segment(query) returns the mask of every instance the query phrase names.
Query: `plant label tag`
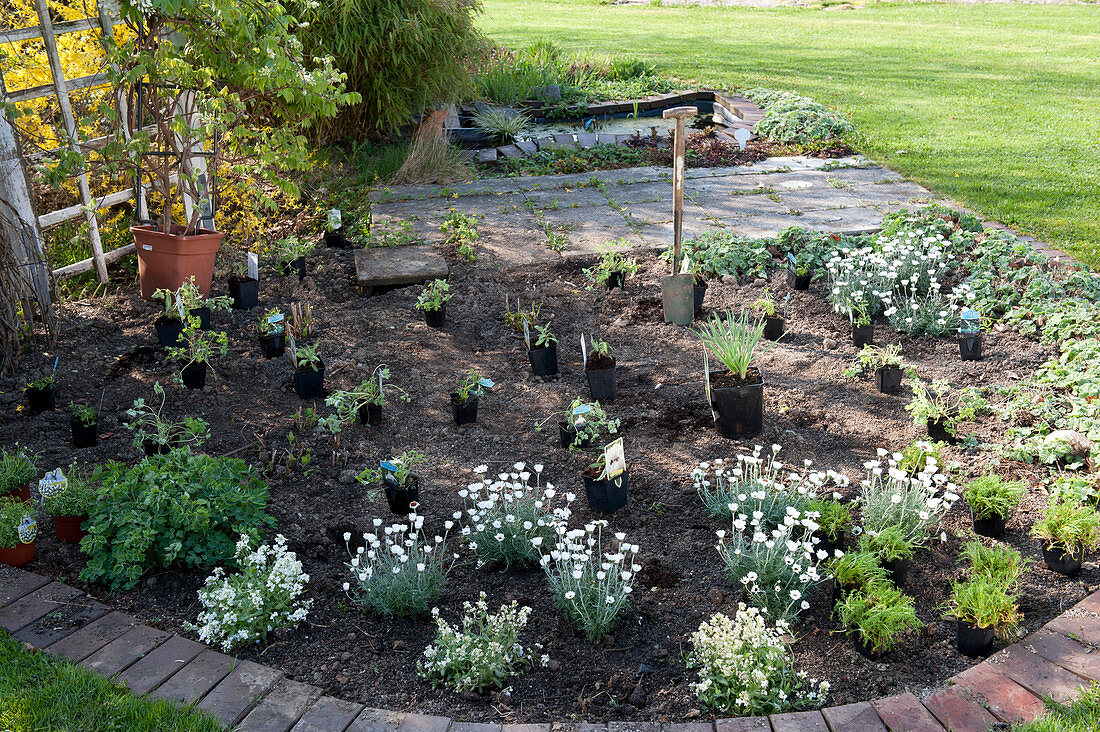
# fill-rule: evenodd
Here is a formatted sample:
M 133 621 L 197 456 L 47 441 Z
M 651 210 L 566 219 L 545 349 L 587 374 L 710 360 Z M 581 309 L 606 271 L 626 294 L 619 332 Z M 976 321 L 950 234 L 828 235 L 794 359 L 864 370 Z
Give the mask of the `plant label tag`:
M 493 388 L 494 383 L 491 379 L 483 378 L 479 380 L 478 384 L 482 387 L 489 389 Z
M 296 340 L 292 332 L 287 332 L 287 338 L 289 345 L 287 352 L 290 358 L 291 362 L 295 369 L 297 369 L 296 350 Z
M 24 515 L 18 527 L 18 537 L 20 542 L 24 544 L 30 544 L 35 540 L 37 533 L 37 524 L 33 517 L 29 513 Z
M 792 293 L 788 293 L 784 301 L 783 314 L 784 319 L 786 319 L 788 312 L 789 305 L 789 301 Z
M 46 498 L 62 493 L 67 487 L 67 479 L 62 472 L 60 468 L 56 468 L 45 475 L 39 482 L 39 491 L 42 496 Z
M 378 375 L 378 392 L 380 396 L 383 392 L 383 377 L 380 372 Z
M 733 136 L 742 151 L 745 150 L 752 133 L 747 129 L 740 127 L 734 130 Z
M 584 335 L 582 332 L 581 337 L 581 344 L 582 360 L 582 364 L 586 366 L 587 362 L 587 350 Z
M 147 251 L 153 251 L 153 249 L 152 245 L 146 244 L 142 244 L 142 248 Z
M 342 218 L 341 209 L 335 208 L 328 212 L 328 226 L 329 230 L 334 231 L 342 227 Z
M 384 470 L 396 474 L 398 468 L 393 462 L 384 460 L 385 461 L 380 461 L 380 467 Z
M 183 305 L 181 299 L 176 299 L 175 303 L 180 320 L 187 325 L 188 319 L 185 313 Z
M 267 323 L 272 326 L 275 326 L 273 333 L 277 334 L 283 332 L 285 328 L 284 322 L 285 320 L 284 315 L 280 312 L 272 315 L 267 318 Z
M 797 268 L 797 263 L 793 253 L 788 253 L 787 257 L 789 268 L 792 272 L 796 272 Z
M 574 416 L 586 414 L 592 411 L 592 406 L 588 404 L 582 404 L 572 410 L 572 413 Z
M 247 267 L 248 277 L 254 280 L 258 280 L 258 254 L 255 252 L 248 252 L 247 257 Z
M 686 255 L 683 258 L 680 270 L 681 275 L 682 274 L 690 272 L 691 264 L 690 257 Z
M 704 356 L 705 388 L 706 397 L 712 413 L 712 420 L 717 423 L 718 415 L 714 407 L 713 403 L 710 379 L 709 362 L 708 352 L 704 346 L 703 350 Z
M 621 437 L 604 447 L 605 468 L 609 478 L 615 478 L 623 474 L 626 470 L 625 447 Z
M 529 351 L 531 348 L 531 340 L 528 323 L 525 315 L 522 318 L 523 332 L 525 343 Z

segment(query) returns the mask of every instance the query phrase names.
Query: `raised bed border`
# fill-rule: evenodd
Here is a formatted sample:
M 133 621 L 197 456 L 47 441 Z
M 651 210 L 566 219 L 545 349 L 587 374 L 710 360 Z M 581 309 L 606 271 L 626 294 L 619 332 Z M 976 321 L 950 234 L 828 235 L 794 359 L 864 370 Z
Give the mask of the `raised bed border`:
M 44 576 L 0 565 L 0 626 L 24 643 L 91 669 L 139 692 L 192 704 L 238 730 L 273 732 L 628 732 L 940 732 L 986 732 L 992 725 L 1028 721 L 1044 714 L 1043 698 L 1068 701 L 1083 687 L 1100 680 L 1100 660 L 1090 651 L 1100 640 L 1100 591 L 1092 594 L 1035 632 L 949 680 L 947 687 L 921 700 L 909 692 L 885 698 L 811 711 L 753 717 L 677 723 L 645 722 L 501 724 L 466 723 L 439 716 L 376 709 L 328 696 L 320 688 L 288 679 L 279 670 L 224 655 L 189 639 L 152 628 L 123 613 L 111 610 L 78 590 Z M 50 617 L 61 607 L 77 608 L 68 624 Z

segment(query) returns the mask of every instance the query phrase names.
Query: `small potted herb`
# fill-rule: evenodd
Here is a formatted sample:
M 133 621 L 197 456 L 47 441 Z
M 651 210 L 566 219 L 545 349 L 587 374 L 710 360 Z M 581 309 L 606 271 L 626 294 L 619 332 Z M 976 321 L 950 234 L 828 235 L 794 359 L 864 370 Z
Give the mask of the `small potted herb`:
M 444 326 L 446 314 L 446 305 L 452 296 L 449 292 L 449 283 L 443 279 L 436 279 L 427 284 L 419 294 L 415 305 L 416 309 L 423 310 L 425 322 L 429 327 L 440 328 Z
M 777 315 L 776 305 L 769 292 L 766 288 L 764 293 L 752 303 L 752 309 L 764 318 L 763 338 L 772 341 L 777 341 L 785 334 L 785 312 L 781 315 Z
M 560 416 L 565 419 L 558 422 L 560 446 L 572 450 L 589 449 L 604 435 L 616 434 L 620 425 L 620 419 L 610 419 L 598 401 L 589 403 L 578 398 L 573 401 L 568 409 L 562 412 L 555 412 L 536 424 L 537 432 L 550 420 Z
M 1042 540 L 1044 561 L 1051 570 L 1069 576 L 1074 576 L 1080 572 L 1085 553 L 1100 546 L 1100 515 L 1091 507 L 1068 500 L 1052 500 L 1044 515 L 1032 528 L 1031 535 Z
M 813 520 L 818 526 L 817 534 L 820 540 L 815 546 L 816 550 L 824 551 L 831 555 L 844 547 L 845 538 L 853 523 L 850 507 L 837 500 L 825 498 L 815 498 L 806 505 L 805 512 L 818 515 Z
M 86 533 L 82 524 L 87 520 L 90 509 L 97 499 L 97 490 L 95 484 L 86 473 L 75 465 L 71 465 L 64 487 L 58 492 L 43 493 L 45 512 L 51 516 L 58 540 L 63 543 L 78 543 Z
M 257 328 L 262 353 L 266 359 L 281 357 L 285 353 L 286 323 L 284 314 L 277 308 L 271 308 L 258 318 Z
M 456 392 L 450 393 L 450 400 L 453 412 L 454 421 L 456 425 L 468 424 L 477 422 L 477 416 L 479 397 L 485 390 L 493 386 L 493 382 L 481 376 L 475 369 L 471 369 L 457 388 Z
M 33 416 L 46 411 L 52 411 L 56 405 L 56 375 L 52 373 L 48 376 L 42 377 L 29 382 L 24 389 L 27 398 L 29 414 Z
M 807 250 L 801 250 L 795 253 L 788 254 L 788 284 L 792 290 L 804 291 L 809 289 L 813 276 L 812 268 L 814 261 L 814 254 Z
M 190 316 L 183 332 L 183 346 L 168 348 L 169 357 L 177 362 L 180 368 L 177 378 L 187 389 L 201 389 L 205 386 L 208 369 L 216 377 L 212 367 L 212 359 L 217 356 L 225 356 L 228 348 L 228 338 L 226 333 L 200 330 L 199 318 Z
M 753 319 L 746 313 L 735 316 L 731 309 L 724 318 L 712 317 L 697 333 L 708 351 L 716 357 L 726 368 L 725 372 L 710 375 L 708 393 L 720 434 L 735 438 L 752 436 L 762 431 L 764 404 L 763 396 L 764 382 L 760 369 L 751 365 L 755 357 L 769 350 L 771 346 L 760 347 L 764 326 L 762 321 Z
M 381 423 L 383 407 L 385 403 L 385 390 L 389 388 L 397 392 L 399 397 L 405 401 L 410 401 L 405 391 L 391 384 L 386 384 L 385 380 L 389 378 L 390 371 L 387 365 L 381 364 L 375 368 L 370 377 L 362 381 L 358 387 L 347 391 L 336 391 L 326 399 L 326 405 L 334 408 L 341 421 L 347 423 L 357 419 L 361 424 L 376 426 Z
M 392 513 L 404 516 L 414 511 L 418 507 L 420 478 L 412 472 L 414 466 L 426 462 L 426 457 L 418 451 L 410 450 L 388 461 L 382 461 L 378 469 L 366 469 L 357 476 L 357 480 L 366 485 L 382 483 L 386 494 L 387 502 Z
M 163 418 L 166 396 L 166 392 L 159 382 L 154 382 L 153 392 L 160 396 L 160 406 L 156 409 L 146 404 L 143 396 L 136 399 L 131 407 L 126 413 L 129 428 L 135 432 L 133 444 L 142 448 L 146 456 L 169 454 L 173 449 L 191 445 L 199 446 L 209 435 L 209 424 L 200 418 L 186 417 L 180 422 L 174 423 Z
M 881 565 L 877 556 L 864 550 L 845 553 L 828 560 L 827 567 L 833 578 L 833 595 L 832 600 L 834 605 L 845 598 L 851 591 L 860 590 L 866 592 L 875 585 L 887 583 L 888 578 L 886 571 Z
M 82 448 L 93 447 L 98 444 L 98 416 L 95 409 L 89 405 L 73 403 L 71 407 L 71 424 L 73 448 Z
M 861 349 L 866 346 L 873 344 L 874 329 L 869 310 L 866 304 L 861 301 L 853 305 L 851 310 L 852 328 L 852 337 L 855 347 Z
M 947 603 L 947 614 L 957 620 L 957 647 L 960 653 L 970 657 L 984 657 L 990 655 L 996 632 L 1006 633 L 1017 626 L 1020 618 L 1017 599 L 1003 584 L 987 577 L 979 577 L 967 582 L 954 584 L 952 594 Z
M 233 308 L 239 310 L 249 310 L 255 307 L 258 303 L 259 280 L 250 276 L 246 265 L 240 265 L 227 277 L 227 285 Z
M 215 310 L 228 311 L 232 305 L 229 297 L 206 297 L 202 295 L 192 276 L 174 291 L 162 289 L 154 291 L 153 298 L 163 300 L 165 305 L 165 311 L 153 322 L 161 345 L 167 348 L 180 346 L 181 336 L 186 324 L 181 317 L 181 312 L 186 314 L 186 318 L 197 317 L 200 322 L 199 327 L 204 330 L 211 329 L 211 313 Z
M 638 271 L 639 267 L 635 259 L 626 257 L 620 250 L 630 246 L 623 240 L 606 244 L 604 252 L 593 267 L 583 269 L 583 273 L 593 284 L 606 286 L 609 291 L 617 287 L 623 287 L 627 276 Z
M 984 536 L 999 538 L 1003 535 L 1007 518 L 1011 516 L 1027 491 L 1024 483 L 1016 481 L 1006 481 L 999 476 L 990 474 L 979 477 L 966 486 L 963 493 L 971 510 L 975 532 Z
M 903 633 L 921 628 L 922 624 L 917 618 L 912 600 L 887 583 L 880 583 L 866 589 L 852 591 L 837 606 L 838 614 L 848 633 L 852 636 L 856 651 L 870 660 L 878 661 L 901 642 Z
M 866 533 L 860 538 L 859 550 L 876 555 L 892 581 L 899 588 L 904 586 L 912 563 L 912 559 L 916 552 L 917 545 L 907 538 L 901 527 L 897 525 L 891 525 L 873 535 Z
M 952 445 L 957 443 L 957 431 L 959 422 L 972 420 L 989 406 L 977 390 L 970 388 L 961 390 L 957 394 L 953 394 L 947 381 L 942 379 L 935 380 L 927 387 L 913 375 L 910 379 L 913 396 L 911 402 L 904 407 L 912 416 L 914 423 L 918 425 L 925 425 L 929 436 L 934 442 L 944 442 Z
M 323 392 L 325 368 L 325 364 L 318 354 L 316 345 L 305 345 L 297 348 L 294 353 L 294 368 L 293 381 L 295 392 L 300 398 L 305 399 L 320 397 Z
M 306 276 L 307 268 L 307 258 L 312 253 L 316 246 L 315 242 L 304 240 L 296 236 L 292 236 L 279 240 L 276 244 L 276 258 L 278 271 L 285 276 L 296 274 L 300 280 Z
M 535 332 L 534 336 L 528 335 L 528 351 L 529 359 L 533 373 L 537 376 L 548 377 L 558 373 L 557 347 L 558 339 L 550 330 L 549 326 L 534 325 Z
M 892 344 L 881 348 L 873 345 L 866 345 L 862 347 L 856 359 L 843 373 L 847 378 L 856 378 L 869 371 L 874 373 L 877 388 L 881 393 L 890 394 L 895 394 L 900 391 L 905 364 L 901 354 L 901 346 L 897 344 Z
M 30 482 L 37 476 L 37 468 L 35 462 L 38 456 L 33 454 L 29 454 L 17 445 L 12 449 L 0 448 L 0 497 L 16 497 L 21 501 L 30 501 Z
M 31 503 L 17 500 L 13 497 L 0 497 L 0 563 L 16 567 L 23 567 L 33 559 L 36 551 L 34 541 L 36 537 L 37 528 Z
M 624 466 L 624 471 L 615 476 L 610 476 L 606 459 L 606 451 L 603 451 L 595 462 L 583 471 L 582 477 L 589 506 L 591 510 L 604 514 L 611 514 L 626 505 L 628 494 L 628 473 Z
M 961 323 L 958 333 L 958 343 L 960 350 L 961 361 L 981 360 L 982 356 L 982 346 L 981 321 L 979 313 L 968 308 L 961 313 Z
M 614 399 L 616 392 L 616 362 L 613 349 L 607 342 L 590 337 L 591 346 L 585 357 L 585 372 L 592 398 L 599 401 L 605 401 Z

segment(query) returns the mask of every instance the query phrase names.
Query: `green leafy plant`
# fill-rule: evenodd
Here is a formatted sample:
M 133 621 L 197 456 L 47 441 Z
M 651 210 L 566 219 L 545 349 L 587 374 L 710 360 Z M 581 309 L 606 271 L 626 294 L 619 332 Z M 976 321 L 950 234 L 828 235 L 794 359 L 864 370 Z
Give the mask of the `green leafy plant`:
M 866 533 L 861 536 L 859 544 L 860 551 L 872 554 L 878 557 L 881 562 L 886 563 L 911 558 L 915 553 L 918 546 L 911 537 L 907 536 L 901 526 L 891 525 L 874 534 Z
M 901 643 L 903 633 L 923 627 L 916 615 L 912 600 L 888 583 L 874 584 L 865 590 L 853 590 L 837 606 L 838 613 L 847 633 L 858 635 L 862 642 L 874 653 L 886 653 Z
M 862 550 L 844 554 L 828 561 L 826 568 L 833 577 L 837 585 L 848 590 L 855 589 L 866 591 L 879 584 L 888 583 L 888 576 L 886 571 L 882 566 L 877 555 L 871 552 Z
M 769 289 L 765 288 L 762 294 L 752 303 L 751 308 L 762 315 L 768 317 L 775 317 L 777 311 L 775 302 Z
M 160 405 L 155 408 L 147 404 L 142 396 L 136 399 L 130 409 L 126 411 L 129 426 L 135 433 L 134 446 L 140 447 L 146 440 L 158 446 L 183 447 L 189 445 L 200 446 L 209 436 L 209 424 L 200 418 L 186 417 L 180 422 L 171 422 L 163 417 L 167 393 L 158 382 L 154 382 L 153 392 L 160 397 Z
M 922 426 L 927 422 L 938 422 L 943 421 L 945 430 L 950 434 L 957 434 L 958 425 L 963 422 L 971 421 L 989 408 L 988 403 L 976 388 L 970 387 L 954 392 L 946 380 L 939 378 L 926 387 L 917 377 L 913 376 L 909 380 L 913 395 L 912 401 L 904 407 L 911 415 L 915 424 Z
M 883 347 L 868 345 L 863 346 L 857 357 L 843 373 L 846 378 L 857 378 L 868 373 L 872 373 L 887 366 L 899 368 L 906 368 L 899 344 L 891 344 Z
M 295 236 L 291 236 L 276 241 L 276 258 L 284 274 L 290 272 L 289 265 L 296 260 L 310 255 L 316 247 L 316 242 Z
M 805 512 L 812 514 L 817 514 L 815 521 L 818 525 L 820 534 L 830 541 L 839 541 L 852 526 L 853 522 L 851 510 L 849 506 L 837 500 L 826 498 L 816 498 L 805 504 Z
M 732 309 L 722 317 L 713 317 L 695 332 L 710 352 L 726 367 L 730 374 L 744 380 L 755 357 L 764 354 L 775 345 L 760 345 L 763 336 L 764 324 L 763 320 L 754 320 L 746 313 L 735 315 Z
M 416 230 L 412 219 L 390 219 L 385 221 L 375 222 L 369 222 L 365 220 L 357 229 L 358 233 L 353 233 L 352 240 L 366 247 L 375 248 L 389 248 L 407 246 L 421 242 L 421 237 Z
M 159 289 L 154 292 L 153 298 L 164 301 L 165 310 L 163 314 L 166 319 L 179 320 L 181 306 L 184 313 L 188 314 L 193 310 L 205 307 L 213 311 L 221 310 L 226 311 L 231 309 L 232 300 L 229 296 L 207 297 L 202 295 L 193 276 L 182 283 L 175 291 L 164 289 Z
M 452 296 L 449 292 L 449 285 L 447 281 L 443 279 L 436 279 L 429 283 L 419 294 L 415 306 L 418 310 L 433 311 L 439 311 L 450 300 Z
M 765 115 L 756 125 L 754 131 L 763 138 L 781 142 L 807 143 L 817 141 L 826 141 L 842 138 L 853 130 L 851 123 L 841 116 L 809 98 L 788 92 L 765 89 L 752 89 L 745 92 L 747 96 L 765 109 Z
M 295 370 L 306 370 L 319 371 L 322 361 L 318 353 L 318 348 L 317 344 L 310 344 L 297 347 L 294 354 Z
M 256 540 L 273 521 L 264 511 L 268 496 L 267 487 L 243 460 L 194 454 L 184 447 L 165 455 L 150 456 L 133 467 L 112 461 L 97 469 L 91 478 L 100 483 L 99 500 L 92 505 L 85 526 L 89 531 L 79 545 L 89 560 L 79 576 L 85 581 L 106 583 L 114 591 L 132 588 L 149 568 L 179 565 L 190 568 L 216 566 L 231 560 L 237 540 L 242 533 Z
M 98 499 L 98 482 L 93 479 L 90 472 L 74 463 L 70 465 L 66 475 L 66 487 L 60 492 L 47 496 L 42 503 L 48 515 L 65 517 L 86 516 L 90 513 L 92 506 Z
M 972 578 L 984 578 L 1009 590 L 1018 588 L 1020 575 L 1031 564 L 1031 560 L 1023 558 L 1017 550 L 1007 546 L 997 546 L 987 547 L 975 539 L 965 544 L 960 556 L 968 561 L 970 568 L 969 573 Z
M 457 402 L 462 405 L 467 402 L 471 396 L 477 397 L 483 394 L 487 386 L 483 383 L 484 377 L 472 367 L 456 388 Z
M 636 260 L 631 257 L 627 257 L 623 252 L 629 248 L 629 244 L 624 240 L 606 243 L 602 248 L 604 250 L 596 264 L 592 267 L 583 269 L 584 275 L 595 285 L 607 286 L 609 278 L 615 275 L 621 275 L 623 278 L 638 271 L 639 267 Z
M 30 453 L 16 445 L 11 449 L 4 447 L 0 448 L 0 495 L 17 492 L 21 487 L 36 477 L 37 473 L 36 461 L 40 457 L 34 453 Z
M 445 235 L 445 243 L 454 249 L 456 254 L 470 263 L 477 262 L 477 253 L 473 246 L 479 238 L 478 219 L 476 215 L 470 215 L 451 209 L 444 218 L 440 228 L 441 232 Z
M 1083 553 L 1097 548 L 1100 544 L 1100 514 L 1093 508 L 1063 500 L 1052 500 L 1041 519 L 1034 524 L 1031 535 L 1044 541 L 1048 549 L 1061 549 L 1075 557 L 1080 557 Z
M 977 521 L 995 516 L 1008 517 L 1019 504 L 1027 491 L 1025 484 L 1018 481 L 1006 481 L 998 475 L 989 474 L 979 477 L 965 486 L 963 493 Z
M 611 419 L 598 401 L 588 402 L 576 397 L 566 410 L 552 413 L 542 420 L 536 423 L 536 431 L 541 430 L 546 423 L 555 419 L 561 419 L 574 430 L 573 440 L 567 449 L 571 451 L 581 449 L 584 444 L 598 445 L 604 436 L 617 434 L 620 423 L 620 419 Z
M 597 356 L 603 356 L 614 361 L 614 351 L 612 347 L 608 342 L 598 339 L 591 335 L 589 339 L 590 346 L 588 353 L 588 360 L 592 360 Z
M 416 466 L 427 462 L 426 456 L 418 450 L 410 449 L 393 458 L 389 462 L 396 469 L 391 471 L 383 468 L 366 468 L 356 476 L 357 480 L 365 485 L 373 485 L 386 481 L 391 482 L 398 487 L 404 488 L 409 484 L 413 476 L 413 471 Z
M 558 339 L 550 330 L 550 325 L 535 325 L 534 328 L 536 332 L 533 348 L 546 348 L 553 344 L 558 344 Z
M 359 410 L 368 405 L 374 405 L 383 406 L 386 401 L 386 390 L 389 389 L 397 393 L 397 397 L 405 401 L 410 400 L 407 392 L 392 384 L 387 384 L 386 380 L 390 377 L 390 368 L 385 364 L 379 364 L 372 372 L 370 377 L 362 381 L 360 385 L 350 390 L 338 390 L 326 398 L 326 405 L 334 408 L 340 420 L 345 423 L 350 423 L 357 418 Z
M 91 426 L 97 423 L 98 417 L 96 410 L 89 405 L 80 403 L 72 403 L 70 409 L 73 420 L 85 426 Z
M 714 277 L 728 275 L 739 279 L 750 277 L 764 277 L 773 258 L 768 248 L 770 241 L 717 232 L 704 234 L 687 239 L 683 242 L 682 249 L 683 255 L 691 261 L 693 267 Z M 673 252 L 671 247 L 661 256 L 670 262 L 673 257 Z
M 286 322 L 285 317 L 280 319 L 276 317 L 284 314 L 277 308 L 270 308 L 257 319 L 257 328 L 260 335 L 268 337 L 284 333 L 286 328 Z M 271 321 L 275 318 L 274 322 Z
M 19 528 L 25 516 L 34 516 L 34 510 L 30 502 L 20 502 L 17 497 L 3 496 L 0 499 L 0 548 L 6 548 L 15 547 L 22 543 L 19 534 Z
M 213 368 L 213 358 L 226 355 L 228 348 L 228 337 L 225 332 L 217 331 L 208 331 L 200 329 L 200 320 L 196 317 L 188 317 L 188 321 L 181 334 L 183 341 L 183 345 L 179 347 L 170 347 L 168 351 L 169 357 L 178 363 L 179 369 L 177 377 L 181 379 L 183 370 L 196 365 L 205 364 L 216 380 L 217 375 Z
M 29 381 L 24 388 L 24 391 L 31 389 L 44 390 L 54 388 L 57 382 L 56 375 L 51 373 L 50 375 Z
M 1005 635 L 1019 624 L 1020 618 L 1017 595 L 1011 593 L 1002 585 L 983 577 L 961 583 L 954 583 L 952 593 L 946 604 L 946 613 L 962 622 L 968 623 L 979 628 L 996 628 L 1001 635 Z

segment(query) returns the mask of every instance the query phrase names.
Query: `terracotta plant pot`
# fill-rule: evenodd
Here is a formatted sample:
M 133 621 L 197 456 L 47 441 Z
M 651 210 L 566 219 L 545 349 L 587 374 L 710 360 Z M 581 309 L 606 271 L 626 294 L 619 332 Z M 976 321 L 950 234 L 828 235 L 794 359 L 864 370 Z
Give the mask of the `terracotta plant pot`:
M 141 297 L 150 300 L 157 289 L 166 289 L 174 291 L 185 281 L 193 276 L 200 293 L 205 296 L 209 294 L 216 255 L 225 233 L 200 229 L 190 237 L 158 231 L 152 225 L 132 226 L 138 258 Z
M 29 544 L 19 544 L 14 547 L 6 547 L 0 548 L 0 564 L 6 564 L 15 567 L 21 567 L 26 565 L 35 557 L 36 551 L 34 541 Z
M 78 543 L 86 534 L 82 527 L 83 522 L 87 520 L 87 516 L 83 515 L 81 516 L 52 516 L 55 532 L 59 541 L 63 543 Z
M 18 497 L 20 502 L 26 502 L 30 500 L 30 483 L 29 481 L 20 486 L 15 490 L 5 493 L 0 493 L 0 496 L 9 496 Z

